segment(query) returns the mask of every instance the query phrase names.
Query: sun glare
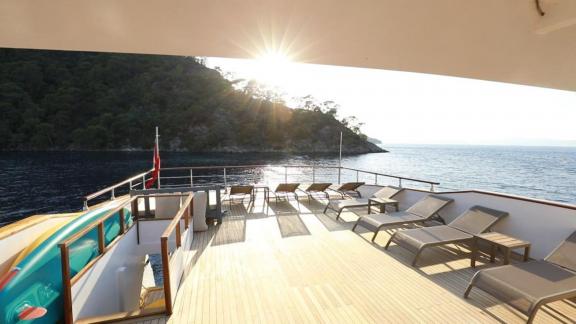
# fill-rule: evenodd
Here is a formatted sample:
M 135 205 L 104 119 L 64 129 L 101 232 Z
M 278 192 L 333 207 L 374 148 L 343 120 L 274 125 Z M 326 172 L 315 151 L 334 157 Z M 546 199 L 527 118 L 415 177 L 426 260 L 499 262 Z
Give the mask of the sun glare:
M 280 87 L 291 81 L 289 76 L 290 66 L 293 63 L 291 59 L 287 54 L 280 52 L 267 52 L 257 57 L 254 61 L 254 74 L 257 80 L 269 86 L 276 86 Z

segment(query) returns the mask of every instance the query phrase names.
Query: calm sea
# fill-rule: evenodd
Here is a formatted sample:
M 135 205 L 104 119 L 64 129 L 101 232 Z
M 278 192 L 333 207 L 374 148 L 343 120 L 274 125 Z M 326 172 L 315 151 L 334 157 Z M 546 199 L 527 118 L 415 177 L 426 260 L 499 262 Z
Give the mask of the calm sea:
M 576 148 L 538 147 L 454 146 L 389 146 L 390 153 L 378 153 L 343 157 L 343 166 L 440 182 L 439 190 L 464 189 L 482 189 L 576 204 Z M 0 225 L 11 222 L 33 214 L 79 210 L 82 206 L 82 196 L 91 193 L 151 167 L 151 152 L 76 152 L 12 153 L 2 152 L 0 158 Z M 275 154 L 200 154 L 163 152 L 162 157 L 163 168 L 172 166 L 284 164 L 294 165 L 309 164 L 338 165 L 337 156 L 318 156 Z M 331 171 L 317 171 L 316 179 L 336 182 L 336 174 Z M 299 174 L 306 171 L 290 170 L 289 181 L 304 181 L 310 174 Z M 342 176 L 343 181 L 356 180 L 356 172 L 345 172 Z M 384 184 L 397 184 L 396 180 L 379 177 L 378 182 Z M 360 180 L 373 184 L 374 176 L 360 176 Z M 261 180 L 257 171 L 251 170 L 255 180 Z M 277 176 L 283 179 L 283 169 L 278 169 Z M 404 186 L 418 186 L 414 183 L 403 182 Z M 214 180 L 206 176 L 205 181 Z

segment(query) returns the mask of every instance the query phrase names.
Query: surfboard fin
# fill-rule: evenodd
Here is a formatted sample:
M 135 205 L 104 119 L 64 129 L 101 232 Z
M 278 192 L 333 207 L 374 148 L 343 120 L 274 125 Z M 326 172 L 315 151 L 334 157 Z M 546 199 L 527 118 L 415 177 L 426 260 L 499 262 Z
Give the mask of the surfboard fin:
M 21 320 L 31 320 L 43 317 L 47 312 L 46 308 L 27 305 L 19 312 L 18 317 Z
M 5 275 L 0 276 L 0 291 L 13 279 L 20 270 L 20 269 L 16 267 L 3 274 Z

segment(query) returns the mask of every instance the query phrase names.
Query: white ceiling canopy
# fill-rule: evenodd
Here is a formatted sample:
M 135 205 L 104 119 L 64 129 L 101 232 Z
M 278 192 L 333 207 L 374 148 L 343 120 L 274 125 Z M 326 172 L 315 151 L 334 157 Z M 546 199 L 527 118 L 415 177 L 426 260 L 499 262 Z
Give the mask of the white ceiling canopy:
M 506 82 L 576 91 L 576 0 L 539 0 L 544 16 L 537 11 L 537 0 L 202 0 L 0 0 L 0 47 L 93 51 L 250 58 L 269 52 L 283 52 L 300 62 L 420 72 Z

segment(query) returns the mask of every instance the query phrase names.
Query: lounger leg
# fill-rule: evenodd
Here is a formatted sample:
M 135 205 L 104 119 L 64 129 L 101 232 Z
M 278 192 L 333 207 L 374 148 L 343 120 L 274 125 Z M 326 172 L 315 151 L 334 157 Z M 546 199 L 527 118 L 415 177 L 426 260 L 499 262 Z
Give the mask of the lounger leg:
M 375 242 L 375 240 L 379 232 L 379 227 L 377 230 L 376 229 L 372 238 L 372 242 Z
M 358 219 L 356 223 L 354 225 L 352 229 L 353 233 L 358 225 L 360 219 Z
M 325 215 L 329 206 L 330 201 L 328 201 L 327 205 L 326 205 L 324 210 L 323 212 Z
M 422 248 L 418 250 L 413 259 L 412 264 L 413 267 L 416 267 L 417 262 L 420 255 L 423 250 L 423 248 Z
M 533 323 L 533 321 L 535 317 L 539 307 L 537 306 L 536 306 L 529 315 L 527 322 L 527 324 L 529 324 Z
M 298 196 L 296 193 L 294 193 L 296 202 L 297 202 L 298 210 L 299 212 L 300 210 L 300 206 Z
M 464 294 L 464 297 L 465 299 L 468 298 L 471 291 L 473 287 L 473 285 L 474 284 L 470 283 L 467 288 Z
M 337 214 L 336 219 L 337 220 L 339 220 L 341 212 L 342 212 L 343 208 L 340 208 Z
M 385 249 L 387 250 L 390 244 L 394 238 L 396 234 L 396 232 L 394 232 L 390 237 L 386 245 L 385 244 Z

